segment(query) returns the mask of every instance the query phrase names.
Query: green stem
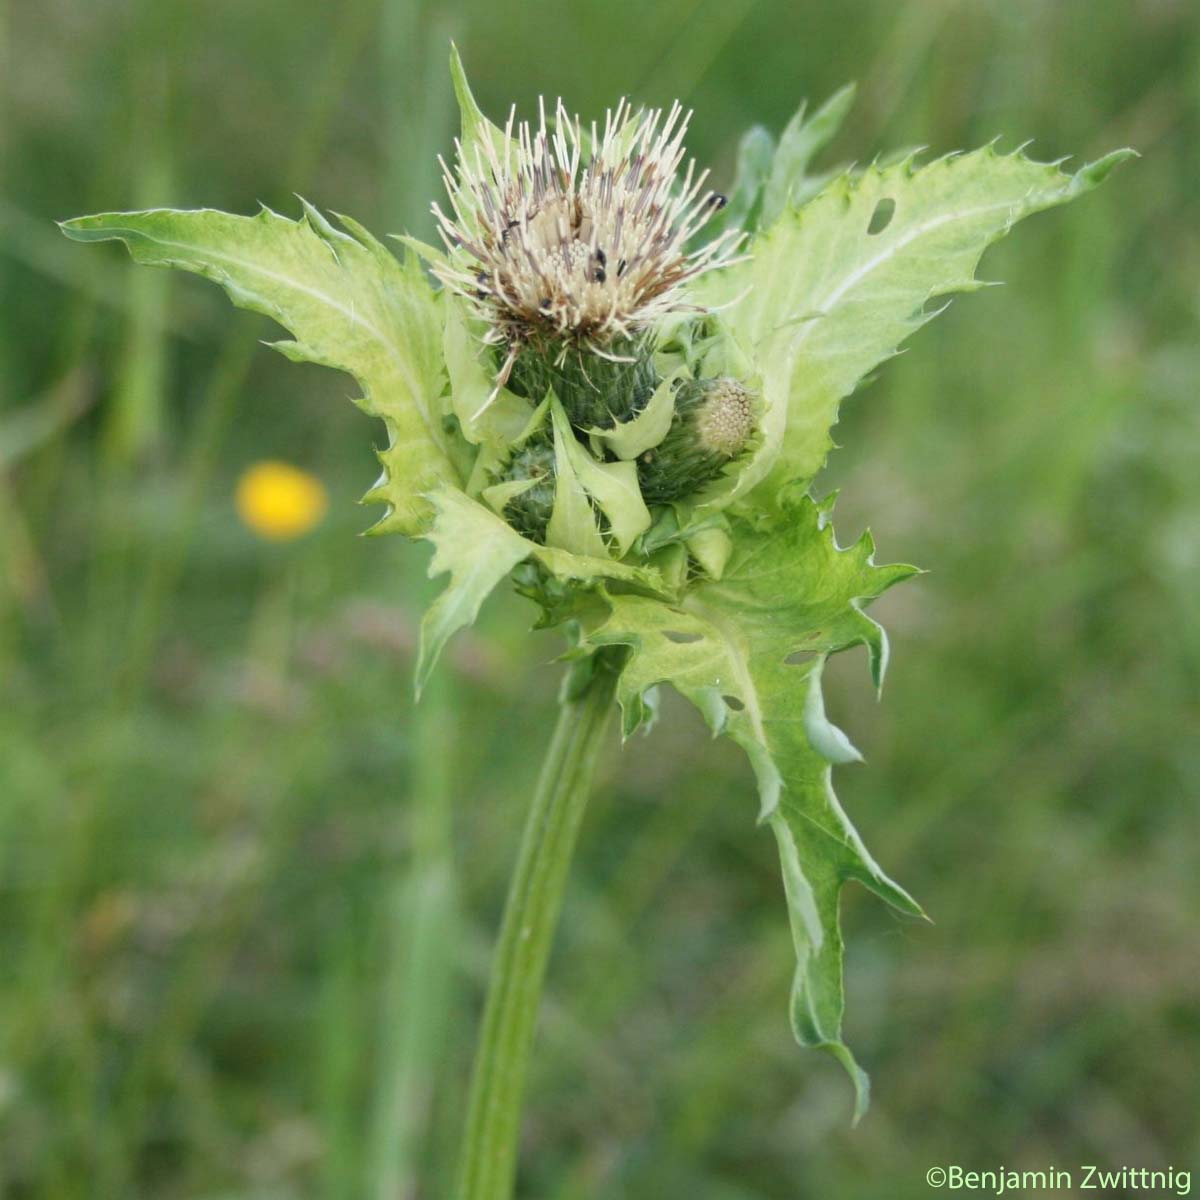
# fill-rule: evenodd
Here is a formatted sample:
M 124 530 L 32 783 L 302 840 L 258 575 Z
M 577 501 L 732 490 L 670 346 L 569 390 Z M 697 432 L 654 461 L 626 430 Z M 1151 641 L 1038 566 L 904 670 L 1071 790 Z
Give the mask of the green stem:
M 560 714 L 525 825 L 518 861 L 510 884 L 474 1067 L 456 1200 L 511 1200 L 515 1179 L 522 1099 L 548 955 L 561 906 L 565 883 L 593 772 L 613 704 L 619 661 L 598 655 L 591 675 L 581 687 L 572 688 L 569 676 L 560 704 Z

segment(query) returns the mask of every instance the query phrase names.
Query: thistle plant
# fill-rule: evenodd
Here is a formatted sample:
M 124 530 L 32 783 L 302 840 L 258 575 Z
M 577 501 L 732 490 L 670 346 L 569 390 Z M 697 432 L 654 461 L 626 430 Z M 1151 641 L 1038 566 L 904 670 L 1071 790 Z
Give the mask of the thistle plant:
M 854 879 L 901 913 L 921 918 L 922 909 L 872 858 L 831 789 L 831 768 L 860 758 L 849 738 L 827 719 L 820 683 L 829 655 L 864 644 L 878 689 L 889 657 L 886 635 L 865 608 L 915 568 L 876 564 L 869 533 L 845 549 L 834 540 L 830 500 L 808 494 L 828 452 L 840 402 L 940 308 L 931 300 L 983 286 L 974 273 L 983 251 L 1024 217 L 1087 193 L 1131 152 L 1119 150 L 1073 173 L 991 146 L 919 165 L 914 155 L 813 176 L 811 159 L 832 137 L 852 98 L 846 89 L 809 117 L 802 107 L 777 140 L 758 128 L 745 137 L 727 196 L 686 158 L 687 114 L 618 106 L 587 126 L 560 103 L 533 122 L 491 123 L 476 106 L 455 53 L 450 64 L 463 122 L 453 162 L 444 166 L 447 204 L 434 206 L 443 247 L 400 236 L 400 258 L 348 216 L 332 222 L 306 201 L 300 218 L 165 210 L 97 215 L 65 222 L 63 231 L 79 241 L 121 239 L 139 262 L 183 268 L 219 282 L 236 304 L 270 315 L 293 336 L 273 345 L 290 358 L 338 368 L 358 379 L 361 409 L 385 422 L 382 474 L 364 499 L 385 508 L 373 530 L 431 542 L 431 574 L 450 578 L 422 622 L 416 686 L 424 684 L 449 636 L 473 622 L 486 596 L 507 579 L 539 608 L 538 623 L 567 635 L 560 713 L 529 814 L 499 937 L 473 1078 L 457 1195 L 464 1200 L 503 1200 L 513 1192 L 522 1094 L 547 958 L 591 774 L 610 714 L 619 707 L 624 737 L 652 723 L 656 688 L 669 683 L 747 753 L 758 787 L 758 820 L 776 837 L 796 961 L 789 1016 L 798 1042 L 833 1053 L 854 1081 L 856 1118 L 866 1109 L 869 1082 L 844 1041 L 840 888 Z

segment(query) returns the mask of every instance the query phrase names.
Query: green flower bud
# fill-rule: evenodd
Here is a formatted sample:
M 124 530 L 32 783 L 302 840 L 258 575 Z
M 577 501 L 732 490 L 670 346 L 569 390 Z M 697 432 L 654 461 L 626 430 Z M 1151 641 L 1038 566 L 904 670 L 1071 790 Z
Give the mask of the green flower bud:
M 508 501 L 503 510 L 504 519 L 518 532 L 538 542 L 544 542 L 546 530 L 554 507 L 556 466 L 554 446 L 550 441 L 540 439 L 527 443 L 515 452 L 496 482 L 532 479 L 535 483 Z
M 539 404 L 549 390 L 553 389 L 574 427 L 578 429 L 607 428 L 634 417 L 647 403 L 659 381 L 654 365 L 652 344 L 647 340 L 626 339 L 614 343 L 603 356 L 574 346 L 550 343 L 542 347 L 528 345 L 515 359 L 508 381 L 508 388 Z
M 733 378 L 720 378 L 682 381 L 677 388 L 674 419 L 662 442 L 641 455 L 638 461 L 638 474 L 643 497 L 647 503 L 662 503 L 692 495 L 719 476 L 726 465 L 745 448 L 754 430 L 754 392 Z

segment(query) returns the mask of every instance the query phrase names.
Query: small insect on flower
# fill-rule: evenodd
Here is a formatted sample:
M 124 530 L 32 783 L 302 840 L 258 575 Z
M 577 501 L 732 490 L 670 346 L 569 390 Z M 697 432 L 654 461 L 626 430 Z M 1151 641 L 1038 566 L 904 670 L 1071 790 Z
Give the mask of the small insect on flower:
M 665 116 L 661 109 L 634 111 L 624 99 L 606 117 L 602 133 L 593 122 L 589 135 L 559 102 L 549 125 L 543 103 L 536 129 L 510 115 L 503 137 L 478 139 L 472 159 L 458 142 L 457 173 L 441 162 L 454 218 L 432 206 L 451 256 L 436 272 L 444 284 L 471 302 L 490 325 L 484 340 L 507 351 L 497 382 L 504 384 L 524 347 L 560 363 L 571 350 L 623 360 L 631 343 L 663 316 L 688 308 L 680 286 L 727 260 L 740 235 L 733 229 L 695 250 L 687 249 L 695 234 L 724 203 L 724 197 L 705 188 L 708 171 L 697 173 L 692 160 L 679 179 L 689 115 L 676 102 Z
M 237 511 L 244 524 L 261 537 L 271 541 L 287 541 L 300 537 L 315 527 L 324 516 L 328 502 L 327 492 L 321 481 L 314 476 L 285 462 L 266 460 L 254 464 L 243 473 L 238 482 L 235 495 Z

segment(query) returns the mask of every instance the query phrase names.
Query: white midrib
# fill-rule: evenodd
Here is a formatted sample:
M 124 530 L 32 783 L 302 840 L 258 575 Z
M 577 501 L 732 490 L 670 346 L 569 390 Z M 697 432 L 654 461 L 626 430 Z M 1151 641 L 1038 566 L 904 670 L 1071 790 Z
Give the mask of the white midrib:
M 806 322 L 792 344 L 793 355 L 802 346 L 812 331 L 820 325 L 818 318 L 826 316 L 840 303 L 844 296 L 875 270 L 889 261 L 908 246 L 941 226 L 958 221 L 968 220 L 1004 210 L 1017 211 L 1026 208 L 1033 193 L 1032 189 L 1018 202 L 1009 201 L 943 214 L 916 226 L 850 273 L 831 291 L 814 311 L 814 319 Z

